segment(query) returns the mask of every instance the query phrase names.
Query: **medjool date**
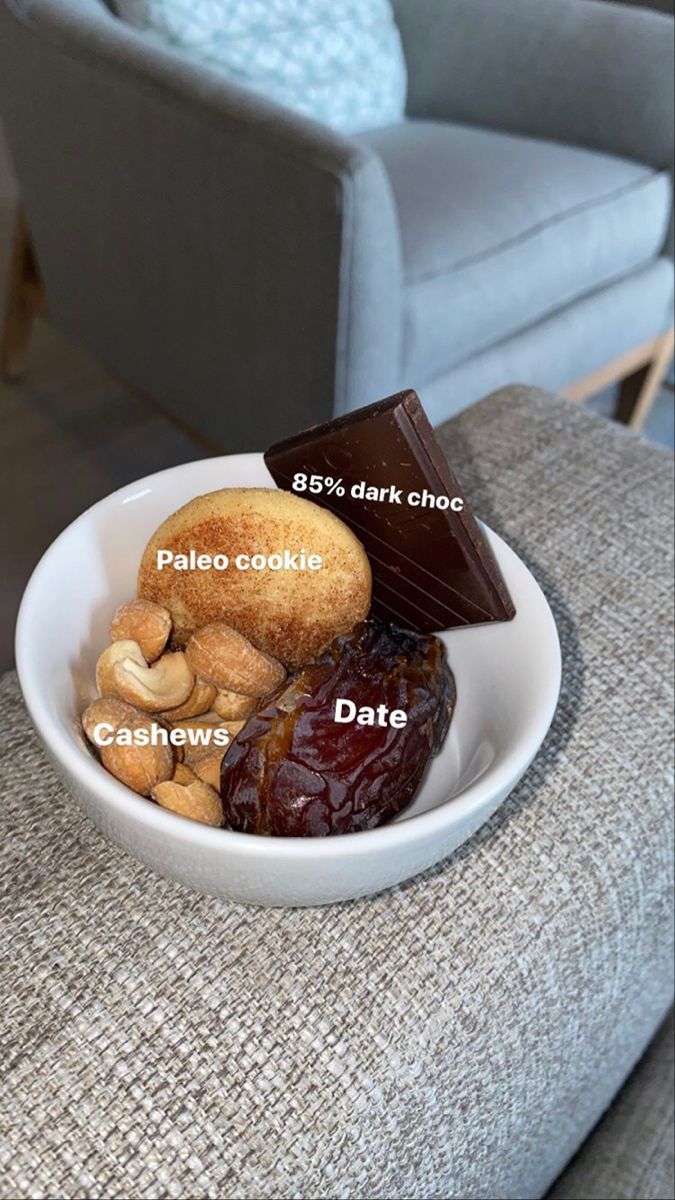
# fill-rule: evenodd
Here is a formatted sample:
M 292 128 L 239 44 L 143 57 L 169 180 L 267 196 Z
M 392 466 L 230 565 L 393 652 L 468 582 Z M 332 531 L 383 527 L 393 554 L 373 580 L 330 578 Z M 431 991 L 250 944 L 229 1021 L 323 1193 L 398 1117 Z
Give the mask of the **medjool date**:
M 398 814 L 415 795 L 429 758 L 439 750 L 448 729 L 455 701 L 454 682 L 442 642 L 434 636 L 422 635 L 366 620 L 351 633 L 337 637 L 328 650 L 281 685 L 248 720 L 223 759 L 221 788 L 226 826 L 238 831 L 275 836 L 323 836 L 371 829 Z M 364 709 L 402 710 L 407 719 L 404 725 L 335 721 L 337 699 L 350 700 L 360 716 L 369 717 Z

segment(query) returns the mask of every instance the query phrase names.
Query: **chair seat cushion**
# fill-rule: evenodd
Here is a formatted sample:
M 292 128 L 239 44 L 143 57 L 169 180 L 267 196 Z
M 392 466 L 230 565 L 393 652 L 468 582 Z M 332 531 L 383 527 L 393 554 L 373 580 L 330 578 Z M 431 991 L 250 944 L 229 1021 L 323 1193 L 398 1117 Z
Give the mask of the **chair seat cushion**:
M 659 253 L 665 237 L 671 206 L 670 177 L 638 163 L 579 148 L 457 124 L 411 120 L 361 136 L 379 153 L 390 178 L 400 222 L 405 276 L 405 334 L 404 371 L 414 387 L 562 307 L 642 265 Z

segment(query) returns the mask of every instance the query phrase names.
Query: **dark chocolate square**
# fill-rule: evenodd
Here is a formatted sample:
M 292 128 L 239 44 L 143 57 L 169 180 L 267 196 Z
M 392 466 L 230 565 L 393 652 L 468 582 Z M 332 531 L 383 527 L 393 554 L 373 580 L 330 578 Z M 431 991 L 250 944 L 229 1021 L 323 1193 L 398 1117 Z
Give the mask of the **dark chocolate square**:
M 439 447 L 416 392 L 406 391 L 308 430 L 276 444 L 265 453 L 265 462 L 277 485 L 329 509 L 350 526 L 368 553 L 373 573 L 373 599 L 371 615 L 420 632 L 432 632 L 453 627 L 512 619 L 515 609 L 491 549 Z M 314 493 L 308 486 L 311 475 L 332 479 L 332 485 Z M 378 499 L 350 494 L 359 485 L 377 490 Z M 434 504 L 420 502 L 424 496 L 434 498 Z M 307 477 L 304 488 L 297 478 L 300 474 Z

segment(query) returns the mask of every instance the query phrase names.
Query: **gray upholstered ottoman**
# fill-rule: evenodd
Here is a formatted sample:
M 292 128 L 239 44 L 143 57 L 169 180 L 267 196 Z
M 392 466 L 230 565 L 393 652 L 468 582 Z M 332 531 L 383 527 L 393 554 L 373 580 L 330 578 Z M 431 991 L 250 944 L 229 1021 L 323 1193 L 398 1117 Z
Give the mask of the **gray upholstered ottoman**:
M 317 910 L 254 910 L 198 897 L 155 876 L 99 838 L 64 793 L 30 731 L 13 676 L 0 685 L 3 932 L 0 1185 L 5 1197 L 534 1197 L 543 1195 L 613 1097 L 660 1022 L 672 998 L 671 911 L 671 461 L 665 453 L 550 396 L 509 388 L 445 426 L 441 439 L 481 515 L 527 559 L 554 607 L 564 654 L 563 691 L 551 734 L 525 779 L 492 821 L 443 866 L 378 898 Z

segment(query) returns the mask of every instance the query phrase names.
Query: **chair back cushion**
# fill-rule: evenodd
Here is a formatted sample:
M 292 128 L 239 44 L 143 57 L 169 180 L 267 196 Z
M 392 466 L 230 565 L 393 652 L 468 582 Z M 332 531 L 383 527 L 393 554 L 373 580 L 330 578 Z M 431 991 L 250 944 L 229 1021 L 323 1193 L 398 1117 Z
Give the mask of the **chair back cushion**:
M 124 20 L 165 40 L 176 49 L 225 74 L 233 82 L 252 89 L 285 106 L 348 134 L 378 127 L 400 120 L 404 114 L 406 85 L 405 60 L 389 0 L 112 0 L 111 7 Z

